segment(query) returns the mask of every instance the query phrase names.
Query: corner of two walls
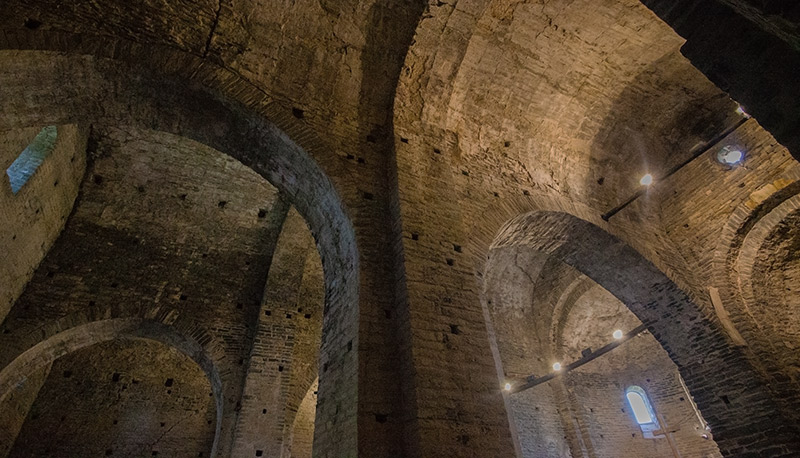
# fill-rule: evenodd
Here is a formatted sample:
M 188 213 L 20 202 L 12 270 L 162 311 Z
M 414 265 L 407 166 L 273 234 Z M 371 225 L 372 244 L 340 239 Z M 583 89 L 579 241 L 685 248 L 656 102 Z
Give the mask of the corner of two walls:
M 54 149 L 17 193 L 13 194 L 6 170 L 44 126 L 15 129 L 0 134 L 0 165 L 3 171 L 0 182 L 0 250 L 3 254 L 3 261 L 0 265 L 0 323 L 4 320 L 11 308 L 25 288 L 33 273 L 62 231 L 75 203 L 80 185 L 86 169 L 86 152 L 89 127 L 71 124 L 58 126 L 56 143 Z

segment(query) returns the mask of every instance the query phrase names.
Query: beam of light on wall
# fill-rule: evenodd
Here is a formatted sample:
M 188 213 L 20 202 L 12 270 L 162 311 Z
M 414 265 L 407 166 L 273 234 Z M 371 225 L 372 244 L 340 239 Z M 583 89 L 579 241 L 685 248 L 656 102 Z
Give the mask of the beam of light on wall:
M 57 136 L 57 130 L 56 126 L 49 126 L 42 129 L 33 140 L 20 154 L 6 170 L 13 194 L 17 194 L 23 186 L 31 177 L 38 168 L 54 149 Z

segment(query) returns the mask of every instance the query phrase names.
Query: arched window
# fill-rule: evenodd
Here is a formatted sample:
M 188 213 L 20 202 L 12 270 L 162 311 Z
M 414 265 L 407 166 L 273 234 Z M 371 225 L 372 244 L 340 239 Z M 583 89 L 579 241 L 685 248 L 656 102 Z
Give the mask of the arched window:
M 635 420 L 640 427 L 645 438 L 654 438 L 654 432 L 660 428 L 655 413 L 646 393 L 641 387 L 633 385 L 626 389 L 626 398 L 631 409 Z

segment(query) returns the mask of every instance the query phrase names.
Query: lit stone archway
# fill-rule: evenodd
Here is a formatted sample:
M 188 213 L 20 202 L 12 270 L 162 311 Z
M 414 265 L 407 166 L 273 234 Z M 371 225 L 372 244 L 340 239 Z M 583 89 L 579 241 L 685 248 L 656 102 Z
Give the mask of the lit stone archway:
M 320 398 L 324 400 L 316 414 L 329 426 L 315 430 L 328 438 L 321 447 L 335 455 L 353 455 L 357 449 L 358 353 L 348 350 L 358 344 L 358 256 L 353 228 L 336 189 L 317 163 L 282 131 L 267 120 L 267 114 L 257 110 L 270 108 L 261 97 L 249 99 L 255 107 L 247 107 L 199 84 L 188 84 L 168 72 L 155 74 L 143 68 L 128 66 L 119 61 L 83 56 L 66 56 L 48 52 L 20 51 L 5 51 L 0 56 L 4 63 L 3 88 L 0 97 L 4 104 L 0 129 L 31 125 L 72 123 L 116 126 L 127 125 L 161 131 L 185 137 L 230 155 L 253 169 L 284 193 L 307 222 L 315 238 L 323 265 L 325 285 L 325 306 L 321 360 L 327 371 L 320 384 Z M 181 70 L 190 75 L 196 75 L 203 69 L 187 67 L 198 62 L 188 59 Z M 216 76 L 212 72 L 201 76 L 211 79 Z M 252 91 L 251 87 L 243 84 L 243 91 Z
M 785 427 L 769 421 L 779 409 L 771 395 L 761 383 L 759 374 L 752 369 L 743 353 L 731 344 L 718 323 L 704 314 L 696 304 L 665 275 L 633 249 L 595 225 L 563 212 L 531 212 L 512 219 L 498 232 L 491 249 L 519 246 L 541 252 L 574 268 L 593 280 L 625 304 L 646 326 L 677 366 L 698 406 L 709 423 L 723 455 L 730 456 L 737 454 L 743 442 L 753 440 L 742 435 L 741 431 L 745 430 L 768 437 L 771 444 L 789 451 L 798 445 L 793 431 L 785 432 Z
M 785 414 L 797 419 L 799 375 L 797 353 L 798 337 L 793 326 L 798 312 L 796 298 L 797 279 L 791 275 L 794 264 L 792 243 L 796 243 L 797 235 L 793 230 L 800 207 L 800 176 L 796 170 L 790 170 L 778 178 L 754 191 L 732 213 L 720 233 L 713 260 L 713 286 L 711 290 L 716 313 L 722 316 L 728 332 L 738 338 L 738 344 L 753 352 L 758 368 L 770 382 L 770 386 L 782 400 L 780 407 Z
M 488 311 L 501 364 L 501 376 L 511 389 L 505 397 L 510 420 L 517 433 L 520 457 L 560 456 L 587 457 L 612 456 L 671 456 L 675 449 L 683 456 L 719 456 L 716 444 L 680 380 L 678 369 L 657 341 L 649 333 L 636 331 L 642 324 L 625 305 L 599 285 L 573 268 L 543 253 L 524 246 L 509 246 L 491 250 L 485 268 L 482 304 Z M 645 437 L 633 417 L 624 396 L 625 388 L 634 385 L 643 387 L 649 394 L 664 433 Z M 630 332 L 637 335 L 620 342 L 613 333 L 618 329 L 621 337 Z M 521 391 L 515 389 L 538 380 L 537 384 Z M 556 361 L 561 365 L 560 371 L 552 368 Z M 608 345 L 618 345 L 607 352 Z

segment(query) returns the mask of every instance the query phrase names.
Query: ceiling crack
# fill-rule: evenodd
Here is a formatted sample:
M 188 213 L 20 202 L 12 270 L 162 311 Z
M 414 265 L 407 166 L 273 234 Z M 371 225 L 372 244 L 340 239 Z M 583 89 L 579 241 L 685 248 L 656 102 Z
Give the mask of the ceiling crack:
M 222 0 L 218 0 L 217 8 L 215 13 L 215 17 L 210 30 L 204 49 L 202 55 L 203 59 L 207 57 L 210 50 L 211 44 L 217 28 L 219 21 L 221 13 L 222 5 Z

